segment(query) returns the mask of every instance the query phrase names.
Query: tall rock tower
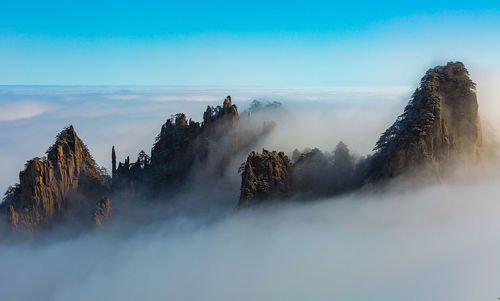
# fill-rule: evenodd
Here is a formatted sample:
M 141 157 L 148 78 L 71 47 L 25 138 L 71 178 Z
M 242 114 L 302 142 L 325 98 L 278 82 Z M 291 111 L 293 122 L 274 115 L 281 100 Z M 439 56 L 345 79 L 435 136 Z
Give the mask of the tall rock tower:
M 403 114 L 399 116 L 392 126 L 385 131 L 376 144 L 374 157 L 367 181 L 372 182 L 381 179 L 394 177 L 401 174 L 424 169 L 431 172 L 440 177 L 448 166 L 458 162 L 467 163 L 477 161 L 482 143 L 482 136 L 474 81 L 469 78 L 469 74 L 462 62 L 451 62 L 444 66 L 438 66 L 427 71 L 421 82 L 420 87 L 416 89 Z

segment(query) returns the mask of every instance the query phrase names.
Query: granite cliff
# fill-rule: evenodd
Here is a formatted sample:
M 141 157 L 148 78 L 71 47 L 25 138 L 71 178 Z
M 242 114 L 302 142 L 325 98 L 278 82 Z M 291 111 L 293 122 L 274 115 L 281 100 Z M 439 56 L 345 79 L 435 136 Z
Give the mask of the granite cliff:
M 402 174 L 425 171 L 439 178 L 445 174 L 448 167 L 456 162 L 469 163 L 476 162 L 479 158 L 482 141 L 482 135 L 474 83 L 469 77 L 468 71 L 461 62 L 451 62 L 444 66 L 438 66 L 427 71 L 421 82 L 420 87 L 416 89 L 403 114 L 382 134 L 375 147 L 375 153 L 372 167 L 366 181 L 372 182 L 397 176 Z
M 28 233 L 33 233 L 42 228 L 47 228 L 66 217 L 71 212 L 77 215 L 82 212 L 87 212 L 90 217 L 92 206 L 106 190 L 104 175 L 91 156 L 86 146 L 77 135 L 72 125 L 59 132 L 56 138 L 56 142 L 48 149 L 46 158 L 35 158 L 27 162 L 24 170 L 20 172 L 19 178 L 20 182 L 15 186 L 10 188 L 1 207 L 6 214 L 8 222 L 13 230 Z

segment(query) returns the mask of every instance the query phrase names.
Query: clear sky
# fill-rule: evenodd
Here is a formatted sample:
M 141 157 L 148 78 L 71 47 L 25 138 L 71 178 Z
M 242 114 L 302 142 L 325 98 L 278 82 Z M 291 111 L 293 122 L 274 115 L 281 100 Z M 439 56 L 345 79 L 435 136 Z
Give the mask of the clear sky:
M 0 0 L 0 84 L 103 85 L 259 85 L 341 86 L 414 85 L 427 68 L 451 60 L 461 60 L 475 70 L 491 70 L 500 68 L 500 5 L 498 1 L 341 1 L 181 1 L 24 1 Z

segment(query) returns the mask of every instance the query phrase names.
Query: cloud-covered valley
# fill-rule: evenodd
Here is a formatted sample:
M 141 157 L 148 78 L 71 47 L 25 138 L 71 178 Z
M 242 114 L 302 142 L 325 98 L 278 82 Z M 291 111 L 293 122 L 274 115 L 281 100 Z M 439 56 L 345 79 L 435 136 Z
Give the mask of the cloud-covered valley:
M 498 280 L 500 276 L 500 214 L 498 161 L 492 160 L 473 168 L 458 168 L 452 179 L 423 187 L 404 181 L 392 182 L 384 191 L 370 192 L 362 191 L 305 203 L 280 203 L 235 211 L 239 185 L 224 186 L 222 181 L 213 187 L 197 186 L 190 191 L 176 196 L 174 201 L 188 205 L 223 203 L 220 207 L 194 214 L 173 214 L 174 209 L 159 205 L 146 205 L 134 215 L 117 217 L 104 228 L 69 236 L 63 230 L 55 231 L 39 240 L 0 242 L 0 290 L 5 300 L 381 300 L 494 300 L 499 297 Z M 17 182 L 18 173 L 27 159 L 42 155 L 52 142 L 56 133 L 66 125 L 73 124 L 99 164 L 110 169 L 111 146 L 115 144 L 120 161 L 130 154 L 133 158 L 142 148 L 148 153 L 161 125 L 170 115 L 181 112 L 200 121 L 207 105 L 217 105 L 229 94 L 243 113 L 253 99 L 283 102 L 284 112 L 275 116 L 276 128 L 255 147 L 282 150 L 290 154 L 295 148 L 316 147 L 330 152 L 341 139 L 358 155 L 369 154 L 379 136 L 401 111 L 413 91 L 414 87 L 362 88 L 257 88 L 151 87 L 0 87 L 1 106 L 25 108 L 27 112 L 38 112 L 22 118 L 0 120 L 0 154 L 4 161 L 0 174 L 0 190 Z M 478 96 L 482 119 L 488 123 L 493 133 L 497 132 L 495 101 L 499 95 L 493 81 L 478 82 Z M 237 168 L 225 175 L 229 182 L 238 184 L 240 180 Z M 141 220 L 140 227 L 134 227 L 132 221 Z M 21 102 L 27 99 L 38 99 L 33 103 Z M 48 109 L 36 111 L 38 105 Z

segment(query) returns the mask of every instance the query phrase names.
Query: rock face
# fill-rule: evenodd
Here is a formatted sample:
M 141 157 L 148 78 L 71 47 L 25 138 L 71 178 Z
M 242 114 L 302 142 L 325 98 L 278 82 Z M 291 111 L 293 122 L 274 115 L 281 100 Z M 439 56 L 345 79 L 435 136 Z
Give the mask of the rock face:
M 100 171 L 85 145 L 77 135 L 71 125 L 57 135 L 56 142 L 47 151 L 47 159 L 35 158 L 27 162 L 24 170 L 19 174 L 20 183 L 9 191 L 2 206 L 7 212 L 7 219 L 14 230 L 32 233 L 40 228 L 47 227 L 63 216 L 65 212 L 71 209 L 77 210 L 88 206 L 87 197 L 93 197 L 104 192 L 104 181 Z
M 215 143 L 237 124 L 239 118 L 237 106 L 232 104 L 230 95 L 224 100 L 223 106 L 211 107 L 209 105 L 203 115 L 203 123 L 193 122 L 191 119 L 187 122 L 185 114 L 178 114 L 164 124 L 151 151 L 151 161 L 152 171 L 154 175 L 154 183 L 160 186 L 173 181 L 182 180 L 187 176 L 196 160 L 204 161 L 207 157 L 210 143 Z
M 287 156 L 282 152 L 264 150 L 260 153 L 251 152 L 248 157 L 242 173 L 241 192 L 239 203 L 239 207 L 244 207 L 260 203 L 270 199 L 279 199 L 289 196 L 292 190 L 291 173 L 291 163 Z
M 474 90 L 475 86 L 463 64 L 459 62 L 451 62 L 444 66 L 439 66 L 428 70 L 404 111 L 398 118 L 394 124 L 383 133 L 376 145 L 372 166 L 366 182 L 371 182 L 400 175 L 405 173 L 416 172 L 423 170 L 429 171 L 438 177 L 442 176 L 447 166 L 458 161 L 465 162 L 472 162 L 477 161 L 482 142 L 482 138 L 476 94 Z
M 146 191 L 154 191 L 158 192 L 165 189 L 174 184 L 182 183 L 190 173 L 195 163 L 206 161 L 211 146 L 216 145 L 237 125 L 239 118 L 237 105 L 232 104 L 230 95 L 224 101 L 222 106 L 213 107 L 208 106 L 203 115 L 203 123 L 195 122 L 186 118 L 185 114 L 181 113 L 174 115 L 163 125 L 151 151 L 151 158 L 143 152 L 140 153 L 136 162 L 131 164 L 128 157 L 124 163 L 119 162 L 118 167 L 113 168 L 113 187 L 119 190 L 133 191 L 142 187 Z M 116 166 L 116 154 L 113 146 L 112 155 L 113 166 Z
M 100 200 L 92 211 L 92 217 L 94 222 L 96 226 L 101 226 L 110 218 L 112 210 L 111 207 L 111 203 L 109 197 L 104 197 L 100 199 Z

